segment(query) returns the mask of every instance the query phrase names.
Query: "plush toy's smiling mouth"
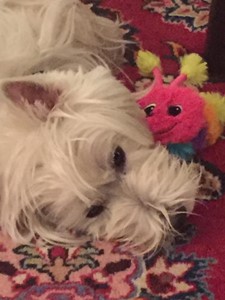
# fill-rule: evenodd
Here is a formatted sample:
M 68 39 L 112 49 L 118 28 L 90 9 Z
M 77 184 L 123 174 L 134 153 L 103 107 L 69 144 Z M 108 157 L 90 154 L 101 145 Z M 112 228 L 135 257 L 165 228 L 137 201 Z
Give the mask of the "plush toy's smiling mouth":
M 176 123 L 172 125 L 171 126 L 164 129 L 162 129 L 153 133 L 157 136 L 161 136 L 167 134 L 174 129 L 174 127 L 178 124 Z

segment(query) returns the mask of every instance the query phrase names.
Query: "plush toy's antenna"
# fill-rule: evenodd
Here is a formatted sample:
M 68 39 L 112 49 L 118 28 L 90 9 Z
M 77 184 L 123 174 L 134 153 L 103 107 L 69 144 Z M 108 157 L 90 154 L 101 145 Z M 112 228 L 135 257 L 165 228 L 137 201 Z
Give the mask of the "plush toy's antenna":
M 161 65 L 159 57 L 152 53 L 148 51 L 144 51 L 140 50 L 138 53 L 136 63 L 139 69 L 140 74 L 147 76 L 151 75 L 152 72 L 155 78 L 155 82 L 158 84 L 162 84 L 163 80 L 162 81 Z
M 193 85 L 200 86 L 208 79 L 207 68 L 207 64 L 203 60 L 198 54 L 192 53 L 181 58 L 181 65 L 180 74 L 171 84 L 171 86 L 177 86 L 181 85 L 186 81 Z M 159 57 L 152 53 L 147 51 L 140 50 L 138 53 L 136 63 L 138 67 L 141 74 L 145 76 L 149 76 L 152 72 L 154 76 L 156 84 L 162 85 L 163 83 L 162 75 L 161 70 L 161 65 Z
M 162 85 L 163 82 L 161 70 L 159 67 L 155 67 L 152 71 L 153 75 L 154 75 L 155 81 L 156 83 Z
M 171 87 L 178 86 L 182 85 L 187 79 L 187 75 L 185 74 L 181 74 L 176 78 L 174 79 L 170 85 Z
M 202 58 L 198 54 L 192 53 L 193 54 L 186 55 L 182 58 L 181 59 L 181 65 L 180 74 L 182 74 L 172 83 L 178 82 L 175 84 L 177 84 L 182 81 L 184 77 L 180 76 L 185 75 L 188 82 L 193 85 L 200 86 L 208 79 L 207 69 L 207 65 Z

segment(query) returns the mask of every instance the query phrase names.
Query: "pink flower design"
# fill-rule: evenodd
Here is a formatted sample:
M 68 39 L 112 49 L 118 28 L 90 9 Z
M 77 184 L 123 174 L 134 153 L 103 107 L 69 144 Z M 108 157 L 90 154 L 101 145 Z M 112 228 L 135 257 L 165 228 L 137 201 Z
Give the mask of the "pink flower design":
M 166 299 L 169 297 L 174 296 L 181 293 L 187 293 L 196 290 L 196 288 L 194 284 L 186 281 L 184 277 L 189 270 L 193 268 L 193 262 L 182 262 L 182 261 L 170 263 L 166 260 L 166 257 L 159 256 L 154 263 L 148 270 L 145 279 L 146 288 L 151 292 L 151 294 L 163 298 L 161 299 Z

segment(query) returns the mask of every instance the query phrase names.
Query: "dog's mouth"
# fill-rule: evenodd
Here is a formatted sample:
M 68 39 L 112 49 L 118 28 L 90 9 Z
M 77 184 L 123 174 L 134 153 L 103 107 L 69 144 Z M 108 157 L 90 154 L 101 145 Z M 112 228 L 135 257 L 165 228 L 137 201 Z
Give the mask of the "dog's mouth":
M 160 138 L 161 137 L 167 134 L 171 131 L 176 127 L 177 123 L 174 124 L 164 129 L 159 130 L 154 132 L 155 135 Z

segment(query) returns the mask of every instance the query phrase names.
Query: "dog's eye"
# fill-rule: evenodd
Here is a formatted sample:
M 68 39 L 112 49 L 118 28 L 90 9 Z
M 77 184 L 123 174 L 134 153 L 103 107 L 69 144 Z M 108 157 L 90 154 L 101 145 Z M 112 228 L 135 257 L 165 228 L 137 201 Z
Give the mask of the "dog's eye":
M 151 104 L 147 106 L 147 108 L 146 106 L 144 110 L 146 114 L 146 116 L 152 116 L 154 110 L 156 106 L 156 104 Z
M 173 105 L 175 106 L 169 106 L 168 110 L 168 114 L 172 116 L 176 116 L 180 114 L 182 111 L 182 106 L 178 105 Z
M 41 70 L 37 71 L 31 74 L 34 75 L 39 73 L 42 74 L 44 73 L 44 70 Z
M 123 171 L 126 161 L 126 155 L 123 149 L 119 146 L 115 149 L 113 156 L 113 167 L 118 171 Z
M 104 210 L 104 207 L 101 205 L 93 205 L 89 210 L 86 216 L 88 218 L 94 218 L 101 214 Z

